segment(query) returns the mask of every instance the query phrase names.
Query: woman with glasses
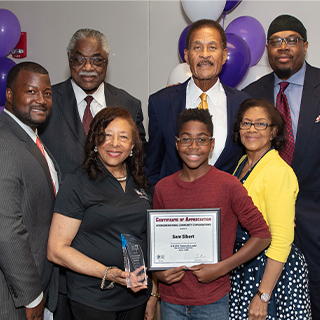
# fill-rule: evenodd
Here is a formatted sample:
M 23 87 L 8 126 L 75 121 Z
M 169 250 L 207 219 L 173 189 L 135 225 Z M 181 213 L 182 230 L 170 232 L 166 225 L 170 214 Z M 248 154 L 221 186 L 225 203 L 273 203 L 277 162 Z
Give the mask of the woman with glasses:
M 292 243 L 294 238 L 295 201 L 299 190 L 297 179 L 293 171 L 279 155 L 285 144 L 285 123 L 279 111 L 269 101 L 249 99 L 243 102 L 240 106 L 235 120 L 233 138 L 236 143 L 245 148 L 246 155 L 241 158 L 234 174 L 246 188 L 254 203 L 262 213 L 264 218 L 269 226 L 272 238 L 270 246 L 254 259 L 236 268 L 231 274 L 230 319 L 244 320 L 287 319 L 311 319 L 308 283 L 308 271 L 304 256 Z M 238 226 L 235 251 L 239 250 L 248 240 L 248 234 L 242 227 Z
M 193 266 L 188 268 L 184 265 L 163 271 L 154 271 L 154 275 L 159 281 L 159 292 L 161 296 L 161 320 L 228 320 L 229 314 L 229 308 L 228 304 L 230 287 L 229 272 L 237 266 L 254 257 L 270 243 L 270 235 L 269 230 L 261 214 L 254 205 L 246 190 L 236 178 L 211 166 L 208 162 L 209 154 L 214 150 L 213 125 L 208 109 L 186 109 L 179 116 L 176 144 L 176 148 L 183 163 L 181 170 L 161 180 L 156 184 L 153 200 L 154 209 L 178 209 L 221 208 L 220 223 L 220 238 L 221 260 L 217 263 L 200 263 L 195 261 Z M 250 232 L 250 238 L 240 251 L 233 255 L 233 249 L 238 222 L 245 226 Z M 185 230 L 176 230 L 180 235 L 186 232 Z
M 75 320 L 98 320 L 102 319 L 115 320 L 132 320 L 153 319 L 154 308 L 157 301 L 157 295 L 154 291 L 151 296 L 152 284 L 150 278 L 146 287 L 146 282 L 134 282 L 131 288 L 127 288 L 128 272 L 124 272 L 124 259 L 122 249 L 121 234 L 128 234 L 133 236 L 141 247 L 145 257 L 147 246 L 146 232 L 147 228 L 146 212 L 151 206 L 151 196 L 149 192 L 149 184 L 143 172 L 143 149 L 136 125 L 127 110 L 120 108 L 104 108 L 92 120 L 85 145 L 85 159 L 83 165 L 67 176 L 57 195 L 48 243 L 48 259 L 67 268 L 67 276 L 68 296 L 70 300 L 72 312 Z M 145 312 L 148 299 L 147 311 Z

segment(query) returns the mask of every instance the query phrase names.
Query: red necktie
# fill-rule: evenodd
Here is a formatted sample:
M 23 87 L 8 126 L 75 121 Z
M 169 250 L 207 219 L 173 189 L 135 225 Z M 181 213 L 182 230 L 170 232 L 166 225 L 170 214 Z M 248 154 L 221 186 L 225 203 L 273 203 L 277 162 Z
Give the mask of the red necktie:
M 38 136 L 37 136 L 36 140 L 36 144 L 38 148 L 39 148 L 46 160 L 47 161 L 43 146 Z M 56 189 L 51 175 L 50 168 L 49 170 L 53 186 L 54 192 L 55 196 L 56 194 Z M 48 167 L 49 169 L 49 164 Z
M 88 96 L 84 99 L 87 103 L 84 114 L 83 119 L 82 121 L 83 125 L 86 135 L 87 135 L 90 127 L 90 124 L 93 118 L 92 114 L 90 110 L 90 105 L 93 99 L 93 97 L 92 96 Z
M 280 85 L 280 90 L 278 94 L 277 95 L 276 102 L 276 106 L 282 115 L 285 121 L 287 133 L 287 142 L 284 149 L 281 151 L 280 155 L 288 165 L 291 165 L 295 145 L 294 142 L 294 138 L 293 134 L 291 117 L 290 112 L 288 100 L 284 92 L 287 87 L 288 87 L 289 83 L 287 82 L 281 82 Z

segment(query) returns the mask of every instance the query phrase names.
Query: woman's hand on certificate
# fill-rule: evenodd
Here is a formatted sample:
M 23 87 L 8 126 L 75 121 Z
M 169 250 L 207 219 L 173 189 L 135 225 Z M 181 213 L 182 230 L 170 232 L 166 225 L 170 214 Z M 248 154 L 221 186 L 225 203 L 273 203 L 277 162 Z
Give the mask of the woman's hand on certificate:
M 154 271 L 154 274 L 156 278 L 160 281 L 165 282 L 163 283 L 170 284 L 175 283 L 181 281 L 185 273 L 186 267 L 187 266 L 181 266 L 179 267 L 170 269 L 163 271 Z
M 188 270 L 192 271 L 194 276 L 196 277 L 199 282 L 204 283 L 209 283 L 215 280 L 224 275 L 225 275 L 225 273 L 223 269 L 223 266 L 220 261 L 219 263 L 213 264 L 203 264 L 197 265 L 190 267 L 188 267 Z

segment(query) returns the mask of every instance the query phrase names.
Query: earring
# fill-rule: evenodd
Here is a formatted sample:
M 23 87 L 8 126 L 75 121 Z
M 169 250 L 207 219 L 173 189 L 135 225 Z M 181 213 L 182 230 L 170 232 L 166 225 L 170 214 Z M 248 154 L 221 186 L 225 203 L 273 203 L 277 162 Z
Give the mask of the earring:
M 132 156 L 133 154 L 133 152 L 132 149 L 129 156 Z
M 94 147 L 94 152 L 98 152 L 97 146 Z

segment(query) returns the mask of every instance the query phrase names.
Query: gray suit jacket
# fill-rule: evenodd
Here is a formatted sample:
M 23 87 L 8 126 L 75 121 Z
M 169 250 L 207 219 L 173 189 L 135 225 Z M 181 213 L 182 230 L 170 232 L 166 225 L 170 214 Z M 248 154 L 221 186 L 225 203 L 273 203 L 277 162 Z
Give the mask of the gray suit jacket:
M 86 136 L 78 111 L 75 95 L 71 83 L 71 77 L 69 79 L 52 87 L 52 97 L 53 101 L 51 115 L 44 125 L 40 126 L 38 130 L 41 139 L 51 152 L 58 163 L 61 171 L 62 181 L 67 174 L 83 163 L 84 148 Z M 141 102 L 123 90 L 115 87 L 105 82 L 105 91 L 106 105 L 109 107 L 121 107 L 127 109 L 133 118 L 137 125 L 141 140 L 146 144 L 145 136 L 145 132 L 143 124 L 143 116 L 141 106 Z
M 0 319 L 11 320 L 26 319 L 24 306 L 32 302 L 43 290 L 45 302 L 49 302 L 49 309 L 54 310 L 57 299 L 56 272 L 53 272 L 54 268 L 52 263 L 47 260 L 47 242 L 52 216 L 55 197 L 49 169 L 46 160 L 34 142 L 22 128 L 7 113 L 3 112 L 0 115 L 0 252 Z

